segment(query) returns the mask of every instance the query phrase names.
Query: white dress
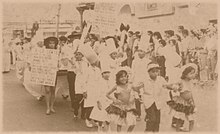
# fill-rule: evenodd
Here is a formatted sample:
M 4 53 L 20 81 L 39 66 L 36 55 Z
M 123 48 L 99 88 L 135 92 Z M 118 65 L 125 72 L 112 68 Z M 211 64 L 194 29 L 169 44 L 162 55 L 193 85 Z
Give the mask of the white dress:
M 176 52 L 174 49 L 174 47 L 168 45 L 164 47 L 159 49 L 158 52 L 159 54 L 164 56 L 166 60 L 165 63 L 166 70 L 166 74 L 169 78 L 169 82 L 172 83 L 178 81 L 179 81 L 180 75 L 180 68 L 176 66 L 181 63 L 179 62 L 181 62 L 181 58 Z
M 111 80 L 106 80 L 102 79 L 102 83 L 100 89 L 98 101 L 101 103 L 102 109 L 100 110 L 97 105 L 95 105 L 91 113 L 90 118 L 95 120 L 105 122 L 103 121 L 108 121 L 110 120 L 108 115 L 105 109 L 110 105 L 111 101 L 112 100 L 110 100 L 106 97 L 106 93 L 111 90 L 114 84 L 113 83 Z
M 87 97 L 84 101 L 84 107 L 93 107 L 95 106 L 97 102 L 98 96 L 97 92 L 101 89 L 100 88 L 101 82 L 100 84 L 101 76 L 101 72 L 99 68 L 95 67 L 89 66 L 87 70 L 87 74 L 85 87 L 84 89 L 87 93 Z

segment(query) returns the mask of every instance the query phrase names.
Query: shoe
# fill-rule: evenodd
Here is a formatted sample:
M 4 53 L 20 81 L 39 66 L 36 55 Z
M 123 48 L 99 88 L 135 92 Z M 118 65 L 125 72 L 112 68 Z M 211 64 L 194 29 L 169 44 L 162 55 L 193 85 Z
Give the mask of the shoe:
M 176 124 L 172 124 L 171 127 L 176 128 Z
M 49 110 L 53 113 L 55 113 L 55 110 L 52 108 Z
M 73 117 L 74 119 L 78 119 L 78 116 L 74 114 Z
M 85 122 L 87 127 L 92 128 L 93 126 L 90 121 L 86 119 Z
M 137 118 L 136 116 L 136 121 L 141 121 L 141 119 L 139 115 Z
M 37 98 L 38 101 L 42 101 L 44 98 L 44 96 L 41 96 Z
M 50 115 L 50 110 L 49 108 L 46 112 L 46 115 Z
M 180 128 L 180 132 L 189 132 L 189 130 L 185 129 L 187 128 L 181 127 Z
M 63 99 L 66 100 L 68 100 L 66 99 L 70 96 L 66 95 L 62 95 Z
M 98 126 L 98 132 L 102 132 L 102 127 Z

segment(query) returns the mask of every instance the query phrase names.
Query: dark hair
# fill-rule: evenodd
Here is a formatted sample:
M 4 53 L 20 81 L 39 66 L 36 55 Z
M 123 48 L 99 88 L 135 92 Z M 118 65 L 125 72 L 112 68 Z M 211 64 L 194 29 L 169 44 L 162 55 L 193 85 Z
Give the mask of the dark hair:
M 174 35 L 176 36 L 178 41 L 181 41 L 181 37 L 177 34 Z
M 175 46 L 177 43 L 178 42 L 174 39 L 172 39 L 168 41 L 169 43 L 172 42 Z
M 154 31 L 153 36 L 156 36 L 160 39 L 162 39 L 162 37 L 160 33 L 161 32 L 155 32 Z
M 52 49 L 49 47 L 50 41 L 54 41 L 55 45 L 55 49 L 57 49 L 58 43 L 58 39 L 55 37 L 49 37 L 44 40 L 44 45 L 46 49 Z
M 124 73 L 127 77 L 128 75 L 127 71 L 123 70 L 120 70 L 116 75 L 116 84 L 119 85 L 121 84 L 120 80 L 119 80 L 122 76 Z
M 186 29 L 185 28 L 182 32 L 182 34 L 184 34 L 188 36 L 189 34 L 188 30 Z
M 159 43 L 163 45 L 163 47 L 166 46 L 166 41 L 162 39 L 158 41 L 160 42 Z
M 147 31 L 147 33 L 152 34 L 154 33 L 151 31 Z
M 190 66 L 186 68 L 185 68 L 183 72 L 182 71 L 181 79 L 184 79 L 182 80 L 186 79 L 186 76 L 193 70 L 194 70 L 196 69 Z
M 60 37 L 59 38 L 60 41 L 65 41 L 66 43 L 67 39 L 65 36 L 62 36 Z
M 133 35 L 134 34 L 133 31 L 129 31 L 128 33 Z
M 98 37 L 94 34 L 90 34 L 90 38 L 96 40 L 94 41 L 98 41 Z

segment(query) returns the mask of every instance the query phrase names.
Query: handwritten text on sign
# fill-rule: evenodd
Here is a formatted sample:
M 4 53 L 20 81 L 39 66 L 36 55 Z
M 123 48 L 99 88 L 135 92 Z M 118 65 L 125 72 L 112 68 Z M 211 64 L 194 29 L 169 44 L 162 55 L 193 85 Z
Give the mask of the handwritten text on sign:
M 51 86 L 55 86 L 56 77 L 58 61 L 58 52 L 57 50 L 45 49 L 36 49 L 33 53 L 31 61 L 31 75 L 30 82 L 32 83 L 44 85 Z
M 94 8 L 94 13 L 92 27 L 92 33 L 100 34 L 102 36 L 106 36 L 111 34 L 114 33 L 114 32 L 116 28 L 116 21 L 117 23 L 116 16 L 116 12 L 117 12 L 116 8 L 117 6 L 113 3 L 97 3 Z

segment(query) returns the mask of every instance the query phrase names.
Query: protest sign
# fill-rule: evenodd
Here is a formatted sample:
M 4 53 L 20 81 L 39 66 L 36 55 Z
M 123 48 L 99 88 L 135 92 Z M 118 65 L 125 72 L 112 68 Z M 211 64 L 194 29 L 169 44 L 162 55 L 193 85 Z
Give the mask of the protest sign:
M 35 49 L 33 52 L 31 59 L 31 73 L 30 82 L 36 84 L 51 86 L 55 86 L 56 77 L 58 61 L 58 50 L 46 49 Z
M 97 3 L 94 8 L 94 13 L 93 17 L 92 28 L 91 33 L 98 34 L 103 37 L 105 36 L 112 35 L 110 34 L 115 33 L 115 29 L 117 28 L 117 5 L 114 3 Z

